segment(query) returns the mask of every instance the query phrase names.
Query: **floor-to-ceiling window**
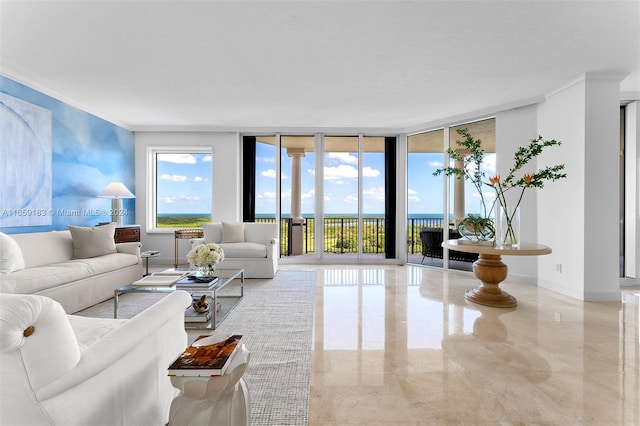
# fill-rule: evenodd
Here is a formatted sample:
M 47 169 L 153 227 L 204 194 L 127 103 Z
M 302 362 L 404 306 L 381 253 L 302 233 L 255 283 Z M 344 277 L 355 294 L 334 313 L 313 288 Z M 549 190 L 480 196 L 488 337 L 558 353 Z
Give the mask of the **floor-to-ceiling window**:
M 292 256 L 311 255 L 315 252 L 314 236 L 315 208 L 315 137 L 311 135 L 280 135 L 280 190 L 281 234 L 285 242 L 286 247 L 281 251 L 282 255 Z
M 359 214 L 360 192 L 359 165 L 359 136 L 325 136 L 323 143 L 324 167 L 323 171 L 324 185 L 324 204 L 323 209 L 324 215 L 324 243 L 323 252 L 327 255 L 357 256 L 359 250 L 358 237 L 360 230 L 358 218 Z
M 264 221 L 279 220 L 281 231 L 281 255 L 291 258 L 295 256 L 355 258 L 395 258 L 395 179 L 389 179 L 389 173 L 395 177 L 396 137 L 353 135 L 339 136 L 317 135 L 276 135 L 267 136 L 243 136 L 244 158 L 252 157 L 254 161 L 244 161 L 244 178 L 249 184 L 243 184 L 244 191 L 252 194 L 243 194 L 245 219 Z M 322 190 L 316 199 L 316 186 L 319 182 Z M 322 157 L 316 161 L 316 150 L 322 153 Z M 387 199 L 394 205 L 388 206 Z M 313 202 L 319 199 L 320 205 Z M 248 207 L 254 211 L 246 212 Z M 280 154 L 276 156 L 279 146 Z
M 362 208 L 362 235 L 361 240 L 363 257 L 384 258 L 386 254 L 385 242 L 389 228 L 386 224 L 385 210 L 387 188 L 385 187 L 387 180 L 385 165 L 385 156 L 389 154 L 385 150 L 385 137 L 362 136 L 362 182 L 361 186 Z M 395 204 L 395 199 L 391 201 Z
M 439 244 L 441 239 L 442 231 L 446 224 L 444 217 L 444 186 L 442 177 L 433 175 L 434 171 L 443 166 L 444 129 L 431 131 L 408 136 L 407 179 L 408 211 L 407 224 L 407 237 L 408 262 L 425 264 L 435 266 L 442 266 L 442 248 Z

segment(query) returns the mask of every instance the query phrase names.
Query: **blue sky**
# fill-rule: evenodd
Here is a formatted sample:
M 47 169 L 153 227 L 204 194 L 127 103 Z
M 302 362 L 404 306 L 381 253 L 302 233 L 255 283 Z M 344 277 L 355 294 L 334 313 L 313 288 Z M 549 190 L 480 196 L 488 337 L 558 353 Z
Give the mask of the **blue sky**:
M 158 154 L 158 213 L 210 213 L 211 199 L 211 156 L 206 154 Z M 324 201 L 325 214 L 356 214 L 358 206 L 358 159 L 356 153 L 342 153 L 325 153 L 324 176 L 325 180 Z M 411 153 L 408 159 L 408 213 L 413 214 L 440 213 L 443 209 L 443 181 L 441 176 L 433 176 L 434 171 L 442 167 L 443 155 L 438 153 Z M 258 142 L 256 150 L 256 214 L 274 214 L 276 209 L 276 147 Z M 384 214 L 384 157 L 382 153 L 365 153 L 363 157 L 363 213 L 368 214 Z M 315 153 L 307 153 L 301 160 L 302 211 L 304 215 L 313 214 L 315 198 Z M 281 156 L 282 178 L 281 186 L 282 196 L 282 214 L 289 214 L 291 199 L 291 159 L 285 153 Z M 465 200 L 468 212 L 480 212 L 480 199 L 473 185 L 466 184 Z M 495 175 L 495 154 L 487 154 L 484 162 L 487 176 Z M 485 194 L 489 203 L 493 200 L 491 189 L 487 188 Z

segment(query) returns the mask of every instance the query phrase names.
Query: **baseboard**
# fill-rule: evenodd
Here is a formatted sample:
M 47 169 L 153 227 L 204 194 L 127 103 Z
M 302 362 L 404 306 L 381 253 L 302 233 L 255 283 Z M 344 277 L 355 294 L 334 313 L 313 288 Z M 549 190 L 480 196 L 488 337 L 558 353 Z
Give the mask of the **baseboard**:
M 622 296 L 620 291 L 602 292 L 585 292 L 566 287 L 554 282 L 539 280 L 538 286 L 547 290 L 554 292 L 585 302 L 607 302 L 620 301 Z

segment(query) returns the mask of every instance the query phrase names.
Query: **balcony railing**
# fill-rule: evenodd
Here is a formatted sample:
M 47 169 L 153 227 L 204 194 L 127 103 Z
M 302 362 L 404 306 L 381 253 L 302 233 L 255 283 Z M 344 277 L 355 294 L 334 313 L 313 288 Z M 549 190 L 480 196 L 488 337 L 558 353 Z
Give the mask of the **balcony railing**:
M 323 252 L 335 254 L 353 254 L 358 252 L 358 219 L 354 217 L 325 217 L 323 225 L 324 231 Z M 381 217 L 369 217 L 362 220 L 363 230 L 362 234 L 363 240 L 362 249 L 364 254 L 380 254 L 385 252 L 385 219 Z M 409 254 L 421 253 L 420 228 L 425 227 L 443 227 L 443 218 L 407 217 L 407 250 Z M 315 253 L 315 217 L 304 218 L 303 227 L 303 254 Z M 290 242 L 291 238 L 291 218 L 282 218 L 280 225 L 280 250 L 281 256 L 288 256 L 292 254 Z M 264 218 L 257 218 L 255 222 L 262 222 L 275 223 L 275 218 Z

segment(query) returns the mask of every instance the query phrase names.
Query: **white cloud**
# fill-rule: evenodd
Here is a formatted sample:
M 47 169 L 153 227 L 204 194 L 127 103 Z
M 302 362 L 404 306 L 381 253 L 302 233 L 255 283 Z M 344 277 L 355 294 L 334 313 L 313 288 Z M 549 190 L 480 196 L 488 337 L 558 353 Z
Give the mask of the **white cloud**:
M 377 201 L 384 201 L 385 199 L 385 190 L 384 186 L 377 186 L 379 187 L 374 187 L 368 190 L 364 190 L 363 192 L 363 196 L 368 199 L 373 199 Z
M 271 163 L 275 163 L 275 157 L 256 157 L 256 161 L 259 162 Z
M 329 181 L 333 181 L 333 183 L 345 183 L 340 180 L 345 179 L 357 179 L 358 175 L 358 171 L 356 167 L 344 164 L 334 167 L 324 167 L 324 178 Z M 368 166 L 363 168 L 362 172 L 364 177 L 368 177 L 367 178 L 380 176 L 380 171 Z M 308 171 L 311 173 L 311 170 Z
M 196 164 L 196 159 L 193 155 L 189 154 L 173 154 L 159 153 L 157 156 L 158 161 L 169 162 L 179 164 Z
M 261 176 L 271 178 L 275 178 L 276 176 L 276 171 L 273 169 L 269 169 L 262 171 L 260 174 Z
M 260 175 L 267 178 L 271 178 L 275 179 L 277 176 L 276 171 L 273 169 L 268 169 L 261 172 L 260 171 Z M 286 173 L 281 173 L 281 179 L 284 180 L 288 179 L 288 175 L 284 174 Z
M 330 152 L 326 155 L 328 159 L 334 159 L 347 164 L 353 164 L 357 165 L 358 164 L 358 160 L 357 156 L 349 153 L 341 152 Z
M 163 174 L 159 176 L 159 180 L 163 180 L 175 182 L 185 182 L 189 181 L 187 176 L 179 175 L 175 175 Z
M 201 159 L 203 160 L 201 161 L 206 162 L 212 162 L 212 157 L 211 155 L 207 155 Z
M 443 167 L 443 163 L 439 161 L 429 161 L 428 164 L 430 167 L 441 168 Z
M 358 178 L 358 172 L 356 168 L 348 165 L 343 164 L 336 167 L 324 167 L 324 179 L 332 181 L 332 180 L 349 179 Z
M 496 155 L 495 153 L 491 153 L 489 154 L 485 154 L 483 158 L 482 168 L 485 173 L 489 176 L 495 176 L 496 172 Z
M 420 201 L 420 199 L 418 195 L 418 192 L 412 189 L 408 188 L 408 199 L 409 201 L 418 202 Z
M 188 176 L 180 175 L 175 175 L 163 174 L 159 176 L 159 180 L 169 181 L 179 183 L 192 182 L 199 183 L 204 182 L 208 182 L 209 179 L 205 177 L 197 176 L 190 178 Z
M 177 203 L 188 204 L 197 203 L 201 201 L 201 198 L 197 196 L 175 196 L 171 197 L 165 197 L 161 199 L 161 202 L 165 204 L 173 204 Z
M 358 202 L 358 198 L 355 196 L 349 195 L 344 198 L 344 202 L 349 204 L 353 204 Z
M 377 177 L 380 175 L 380 171 L 367 166 L 368 167 L 363 167 L 363 177 Z

